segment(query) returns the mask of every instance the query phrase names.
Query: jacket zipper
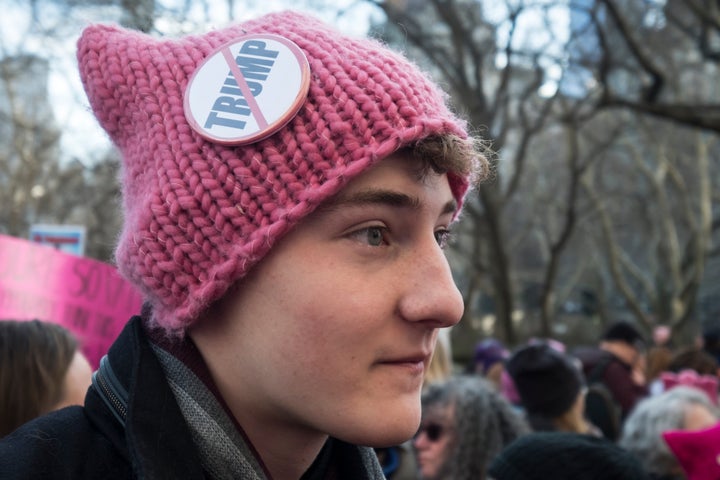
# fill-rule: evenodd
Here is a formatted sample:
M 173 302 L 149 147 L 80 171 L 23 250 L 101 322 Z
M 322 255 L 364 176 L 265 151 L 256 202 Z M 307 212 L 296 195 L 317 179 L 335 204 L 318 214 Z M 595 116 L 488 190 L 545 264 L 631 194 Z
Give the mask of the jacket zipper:
M 117 384 L 117 381 L 113 382 L 114 375 L 106 355 L 101 360 L 99 369 L 93 374 L 93 383 L 96 387 L 100 396 L 120 423 L 124 426 L 127 413 L 126 400 L 127 396 L 123 387 Z

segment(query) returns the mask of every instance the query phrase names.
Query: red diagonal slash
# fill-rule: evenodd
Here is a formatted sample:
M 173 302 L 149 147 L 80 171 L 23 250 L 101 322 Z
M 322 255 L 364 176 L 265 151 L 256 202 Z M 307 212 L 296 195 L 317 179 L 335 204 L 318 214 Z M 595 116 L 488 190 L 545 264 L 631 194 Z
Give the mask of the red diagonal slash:
M 236 81 L 238 86 L 242 93 L 258 125 L 260 130 L 267 128 L 268 123 L 261 111 L 254 96 L 252 94 L 249 87 L 236 62 L 229 48 L 222 48 L 222 53 Z

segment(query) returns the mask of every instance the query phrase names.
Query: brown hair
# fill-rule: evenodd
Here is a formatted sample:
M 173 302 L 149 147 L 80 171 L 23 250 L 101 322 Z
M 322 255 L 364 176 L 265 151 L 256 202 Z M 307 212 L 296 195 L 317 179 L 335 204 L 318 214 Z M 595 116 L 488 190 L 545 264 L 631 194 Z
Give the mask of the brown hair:
M 717 375 L 718 361 L 712 356 L 700 348 L 689 347 L 676 352 L 668 366 L 668 370 L 672 372 L 677 373 L 685 369 L 690 369 L 695 371 L 699 374 Z
M 646 354 L 646 378 L 648 383 L 656 379 L 660 374 L 668 369 L 673 359 L 673 353 L 668 347 L 651 347 Z
M 51 410 L 63 397 L 64 380 L 78 346 L 77 340 L 71 332 L 60 325 L 36 320 L 26 321 L 0 320 L 0 438 L 8 434 L 24 423 Z
M 455 135 L 447 134 L 448 135 L 432 136 L 421 139 L 416 143 L 405 148 L 412 156 L 422 161 L 424 165 L 421 174 L 425 175 L 430 169 L 437 173 L 453 173 L 461 177 L 469 177 L 471 184 L 480 182 L 488 177 L 490 173 L 489 163 L 487 156 L 491 155 L 490 149 L 477 138 L 463 139 Z

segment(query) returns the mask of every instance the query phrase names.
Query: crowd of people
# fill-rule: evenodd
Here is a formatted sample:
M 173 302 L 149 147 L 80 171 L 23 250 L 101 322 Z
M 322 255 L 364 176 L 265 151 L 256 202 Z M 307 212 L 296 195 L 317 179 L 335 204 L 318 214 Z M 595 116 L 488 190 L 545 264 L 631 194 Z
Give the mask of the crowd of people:
M 560 342 L 550 339 L 533 339 L 511 351 L 496 339 L 485 339 L 478 343 L 472 363 L 459 374 L 454 372 L 428 383 L 423 394 L 423 414 L 421 426 L 413 441 L 417 463 L 415 474 L 387 478 L 438 480 L 469 478 L 495 480 L 568 479 L 600 479 L 707 480 L 720 478 L 720 411 L 718 407 L 718 363 L 711 350 L 698 346 L 675 348 L 667 341 L 650 345 L 636 327 L 626 322 L 617 322 L 609 326 L 596 346 L 575 347 L 571 352 Z M 657 347 L 670 353 L 663 367 L 651 373 L 648 358 Z M 661 385 L 648 388 L 656 379 Z M 587 402 L 593 394 L 596 403 Z
M 111 25 L 89 25 L 78 41 L 79 72 L 93 112 L 122 155 L 123 230 L 115 254 L 119 272 L 144 294 L 143 312 L 130 319 L 92 375 L 75 339 L 60 327 L 38 321 L 0 322 L 0 415 L 0 479 L 125 479 L 129 478 L 210 479 L 477 480 L 586 479 L 718 479 L 718 397 L 719 336 L 706 335 L 705 346 L 674 351 L 666 330 L 651 347 L 636 327 L 623 321 L 609 326 L 596 346 L 569 349 L 554 339 L 535 339 L 509 349 L 497 339 L 482 339 L 465 371 L 453 364 L 449 341 L 438 332 L 459 322 L 465 308 L 443 249 L 469 191 L 490 171 L 482 142 L 449 107 L 446 96 L 416 65 L 374 40 L 352 38 L 308 15 L 282 11 L 201 35 L 162 39 Z
M 626 322 L 616 322 L 607 328 L 597 345 L 576 347 L 569 352 L 564 344 L 552 339 L 532 339 L 510 351 L 498 339 L 488 338 L 478 342 L 471 363 L 461 370 L 444 368 L 427 380 L 423 395 L 423 413 L 421 425 L 412 442 L 416 456 L 408 456 L 404 471 L 398 463 L 385 472 L 388 479 L 459 479 L 466 478 L 495 480 L 568 479 L 600 479 L 707 480 L 720 478 L 720 411 L 718 407 L 718 363 L 711 329 L 696 345 L 675 347 L 667 335 L 654 336 L 649 343 L 636 327 Z M 667 353 L 661 366 L 653 365 L 656 350 Z
M 510 352 L 495 338 L 479 342 L 471 365 L 462 372 L 453 366 L 448 340 L 439 342 L 423 379 L 421 424 L 412 439 L 399 445 L 374 449 L 386 478 L 393 480 L 452 480 L 473 479 L 506 480 L 610 478 L 614 479 L 705 480 L 720 478 L 720 411 L 718 407 L 718 363 L 712 351 L 697 347 L 672 348 L 665 342 L 646 349 L 643 337 L 633 325 L 620 322 L 608 328 L 596 349 L 579 348 L 577 356 L 567 352 L 565 345 L 554 340 L 533 339 Z M 0 320 L 0 438 L 32 419 L 70 405 L 82 405 L 91 380 L 90 366 L 79 348 L 78 340 L 66 328 L 49 322 Z M 592 422 L 585 399 L 591 386 L 586 371 L 595 376 L 595 383 L 602 384 L 616 413 L 619 432 L 605 432 Z M 648 359 L 654 348 L 670 352 L 663 366 L 652 373 Z M 618 381 L 618 372 L 597 373 L 598 357 L 606 357 L 605 368 L 616 365 L 625 376 Z M 613 382 L 633 382 L 633 402 L 628 406 L 628 392 Z M 656 380 L 660 386 L 648 388 Z M 586 365 L 580 358 L 592 359 Z

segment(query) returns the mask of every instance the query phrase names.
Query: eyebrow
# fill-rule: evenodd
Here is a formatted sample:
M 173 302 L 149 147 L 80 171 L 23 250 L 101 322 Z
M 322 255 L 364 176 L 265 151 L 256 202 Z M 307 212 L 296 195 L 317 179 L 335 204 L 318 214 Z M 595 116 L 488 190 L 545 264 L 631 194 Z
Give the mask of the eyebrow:
M 337 197 L 319 208 L 326 210 L 333 210 L 342 206 L 348 205 L 352 206 L 371 205 L 383 205 L 412 210 L 419 210 L 421 206 L 420 200 L 416 197 L 392 190 L 374 189 L 368 189 Z M 450 214 L 456 212 L 457 208 L 457 203 L 454 199 L 447 202 L 442 208 L 441 215 Z

